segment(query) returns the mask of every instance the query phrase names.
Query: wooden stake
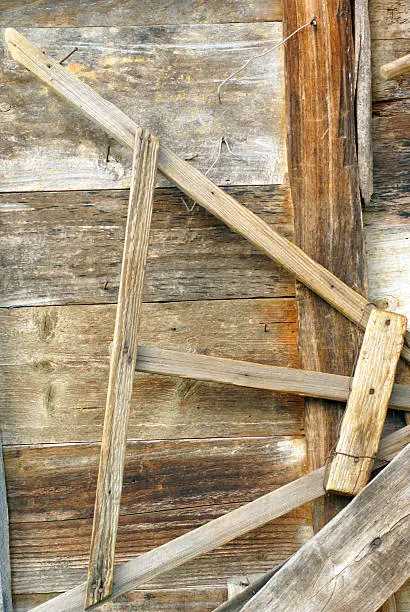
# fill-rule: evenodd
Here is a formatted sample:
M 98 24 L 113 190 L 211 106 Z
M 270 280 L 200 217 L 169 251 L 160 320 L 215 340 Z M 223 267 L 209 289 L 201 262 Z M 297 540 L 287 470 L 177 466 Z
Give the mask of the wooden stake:
M 325 398 L 342 402 L 346 402 L 350 394 L 351 378 L 346 376 L 289 368 L 272 366 L 256 363 L 162 349 L 154 347 L 139 346 L 136 364 L 136 371 L 174 376 L 180 376 L 185 378 L 229 384 L 246 387 L 269 390 L 287 393 L 294 393 L 304 396 Z M 403 385 L 395 384 L 390 398 L 389 407 L 400 410 L 410 411 L 410 385 Z
M 396 78 L 410 71 L 410 53 L 391 62 L 384 64 L 380 69 L 381 76 L 385 79 L 388 80 Z
M 370 316 L 353 378 L 351 390 L 343 420 L 335 457 L 332 461 L 326 486 L 326 490 L 346 495 L 355 495 L 367 484 L 373 465 L 386 416 L 388 403 L 393 385 L 395 373 L 403 343 L 403 335 L 406 329 L 407 320 L 404 316 L 384 311 L 373 311 Z
M 0 436 L 0 612 L 12 612 L 13 608 L 12 603 L 11 575 L 9 545 L 9 523 L 6 484 L 3 458 L 2 441 Z
M 127 436 L 127 429 L 137 351 L 143 285 L 147 256 L 158 148 L 158 141 L 139 127 L 136 132 L 131 187 L 115 327 L 113 347 L 111 356 L 108 389 L 97 486 L 86 597 L 86 608 L 102 601 L 111 594 L 113 578 L 115 546 L 120 504 Z
M 369 304 L 367 300 L 289 241 L 278 234 L 266 223 L 240 204 L 187 162 L 181 159 L 165 146 L 160 145 L 158 164 L 159 170 L 191 198 L 201 204 L 210 212 L 248 240 L 268 256 L 274 259 L 295 275 L 298 279 L 353 322 L 365 328 L 369 312 Z M 49 57 L 14 29 L 8 28 L 5 35 L 12 57 L 32 72 L 40 79 L 82 110 L 82 112 L 121 142 L 133 148 L 137 124 L 111 103 L 102 98 L 88 86 L 80 81 L 57 61 Z M 410 349 L 406 345 L 403 349 L 403 356 L 410 364 Z M 410 347 L 410 332 L 408 338 Z
M 325 494 L 324 484 L 325 466 L 282 487 L 213 520 L 206 524 L 115 568 L 113 589 L 110 598 L 116 597 L 164 573 L 212 550 L 280 516 L 305 503 Z M 39 612 L 82 612 L 86 583 L 83 583 L 35 608 Z M 410 425 L 383 439 L 377 456 L 382 466 L 385 460 L 400 451 L 410 440 Z
M 315 612 L 321 610 L 336 612 L 359 610 L 363 612 L 373 612 L 396 590 L 403 584 L 410 572 L 410 557 L 408 553 L 410 542 L 409 517 L 408 509 L 410 496 L 410 443 L 388 466 L 379 473 L 355 499 L 296 553 L 242 609 L 243 612 L 265 612 L 269 610 L 279 610 L 283 612 Z

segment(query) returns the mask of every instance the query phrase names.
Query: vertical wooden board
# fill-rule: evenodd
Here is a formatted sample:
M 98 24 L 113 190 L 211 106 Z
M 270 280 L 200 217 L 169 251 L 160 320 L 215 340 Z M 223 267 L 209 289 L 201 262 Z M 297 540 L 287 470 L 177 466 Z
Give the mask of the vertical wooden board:
M 252 56 L 272 46 L 282 38 L 282 25 L 277 23 L 253 24 L 103 28 L 43 28 L 24 30 L 27 37 L 55 58 L 62 57 L 76 46 L 78 50 L 67 62 L 70 71 L 124 111 L 140 125 L 148 129 L 185 158 L 191 158 L 195 166 L 205 172 L 216 159 L 221 137 L 225 136 L 235 157 L 223 146 L 220 160 L 209 176 L 219 184 L 284 184 L 286 175 L 283 58 L 281 50 L 269 56 L 269 61 L 255 61 L 250 72 L 245 70 L 225 88 L 223 105 L 218 102 L 217 84 Z M 3 42 L 3 55 L 0 67 L 4 74 L 3 99 L 11 108 L 2 115 L 4 124 L 0 155 L 0 191 L 14 191 L 119 188 L 129 186 L 131 156 L 128 150 L 114 142 L 79 113 L 11 60 Z
M 13 608 L 11 588 L 11 573 L 10 562 L 9 539 L 9 518 L 6 481 L 5 475 L 3 455 L 3 442 L 0 434 L 0 608 L 1 612 L 12 612 Z
M 329 269 L 356 291 L 366 293 L 366 281 L 361 220 L 361 205 L 358 188 L 353 91 L 353 43 L 351 25 L 350 3 L 333 1 L 326 3 L 326 11 L 320 2 L 292 1 L 284 2 L 284 34 L 288 34 L 316 14 L 318 25 L 316 29 L 308 28 L 287 43 L 285 59 L 287 84 L 288 121 L 292 127 L 288 136 L 288 152 L 290 183 L 294 207 L 296 243 L 316 260 Z M 356 328 L 304 287 L 297 286 L 300 358 L 303 368 L 351 375 L 355 354 L 359 347 L 360 335 Z M 315 469 L 325 464 L 336 442 L 342 412 L 336 403 L 310 399 L 305 401 L 305 421 L 309 468 Z M 332 496 L 314 504 L 314 524 L 316 531 L 341 508 L 342 501 Z M 332 48 L 332 63 L 328 60 Z

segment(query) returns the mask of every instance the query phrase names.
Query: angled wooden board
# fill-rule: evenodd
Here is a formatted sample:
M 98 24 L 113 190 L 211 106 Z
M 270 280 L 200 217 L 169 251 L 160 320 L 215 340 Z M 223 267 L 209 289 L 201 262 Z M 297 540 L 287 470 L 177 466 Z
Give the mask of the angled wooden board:
M 163 145 L 170 145 L 183 158 L 193 158 L 192 163 L 205 172 L 216 158 L 221 137 L 225 136 L 236 158 L 223 147 L 220 161 L 208 176 L 219 184 L 280 184 L 285 182 L 285 110 L 282 50 L 271 54 L 269 60 L 259 61 L 224 88 L 223 105 L 218 102 L 217 84 L 252 56 L 271 47 L 282 39 L 281 23 L 257 23 L 253 24 L 103 28 L 42 28 L 23 30 L 29 39 L 53 56 L 61 59 L 74 48 L 79 48 L 66 64 L 73 73 L 123 110 L 133 119 L 159 137 Z M 0 191 L 15 191 L 122 188 L 129 185 L 131 153 L 114 142 L 82 116 L 7 56 L 4 31 L 0 31 L 3 53 L 0 64 L 4 76 L 2 99 L 11 108 L 2 114 L 3 134 L 0 151 Z
M 85 191 L 0 194 L 1 233 L 0 246 L 0 259 L 7 272 L 0 293 L 0 306 L 18 306 L 78 303 L 114 303 L 117 299 L 129 191 L 98 191 Z M 191 213 L 186 209 L 176 188 L 156 189 L 144 290 L 144 301 L 156 301 L 293 296 L 295 290 L 292 276 L 198 205 Z M 287 238 L 293 238 L 292 212 L 288 188 L 279 186 L 234 187 L 226 189 Z

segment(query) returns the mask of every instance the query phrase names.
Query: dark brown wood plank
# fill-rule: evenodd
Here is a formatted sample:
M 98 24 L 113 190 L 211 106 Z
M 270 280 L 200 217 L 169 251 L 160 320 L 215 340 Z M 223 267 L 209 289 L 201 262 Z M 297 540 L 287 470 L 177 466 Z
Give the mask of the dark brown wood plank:
M 34 5 L 18 0 L 3 0 L 2 13 L 0 17 L 0 25 L 18 27 L 69 27 L 100 26 L 117 27 L 121 26 L 169 24 L 178 25 L 182 23 L 219 23 L 273 21 L 280 20 L 282 15 L 281 0 L 256 0 L 251 3 L 247 0 L 226 0 L 222 3 L 217 0 L 181 0 L 177 2 L 160 0 L 141 0 L 125 3 L 121 0 L 106 0 L 102 3 L 93 4 L 86 0 L 60 0 L 56 2 L 49 0 L 39 0 Z
M 122 249 L 128 201 L 128 191 L 104 191 L 94 192 L 51 192 L 0 194 L 1 230 L 0 259 L 8 272 L 1 289 L 0 305 L 5 306 L 18 306 L 78 303 L 111 303 L 117 300 Z M 181 200 L 181 193 L 175 188 L 162 188 L 155 192 L 144 294 L 144 301 L 156 301 L 293 296 L 295 291 L 293 278 L 275 262 L 268 259 L 254 247 L 230 230 L 220 221 L 199 206 L 189 213 Z M 289 239 L 293 239 L 293 220 L 288 188 L 280 186 L 227 188 L 228 192 Z
M 317 29 L 307 29 L 287 43 L 285 54 L 287 84 L 288 120 L 292 127 L 288 140 L 288 153 L 290 180 L 295 220 L 295 242 L 313 258 L 329 269 L 358 292 L 365 293 L 366 283 L 355 143 L 354 101 L 351 77 L 353 73 L 353 45 L 350 2 L 332 0 L 324 5 L 318 2 L 309 3 L 304 0 L 284 2 L 284 30 L 285 36 L 316 15 L 318 23 Z M 303 286 L 297 285 L 297 293 L 300 355 L 302 368 L 351 375 L 355 354 L 359 346 L 360 336 L 356 329 L 332 309 Z M 305 403 L 305 422 L 309 469 L 315 469 L 325 464 L 336 441 L 341 411 L 337 404 L 321 400 L 307 399 Z M 314 526 L 316 531 L 342 507 L 342 503 L 335 495 L 314 504 Z M 332 48 L 332 62 L 328 59 Z

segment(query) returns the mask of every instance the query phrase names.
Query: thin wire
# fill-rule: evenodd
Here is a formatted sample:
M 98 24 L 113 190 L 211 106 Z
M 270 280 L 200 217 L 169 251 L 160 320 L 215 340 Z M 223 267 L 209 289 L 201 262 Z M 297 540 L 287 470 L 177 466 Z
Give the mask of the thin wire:
M 299 32 L 310 25 L 318 25 L 315 16 L 313 19 L 298 28 L 294 31 L 288 36 L 280 42 L 271 48 L 261 53 L 250 58 L 239 68 L 231 74 L 224 80 L 220 83 L 217 89 L 218 98 L 220 103 L 222 103 L 221 96 L 221 90 L 224 85 L 235 76 L 249 65 L 253 61 L 257 59 L 265 56 L 271 52 L 275 50 L 287 42 L 291 38 Z

